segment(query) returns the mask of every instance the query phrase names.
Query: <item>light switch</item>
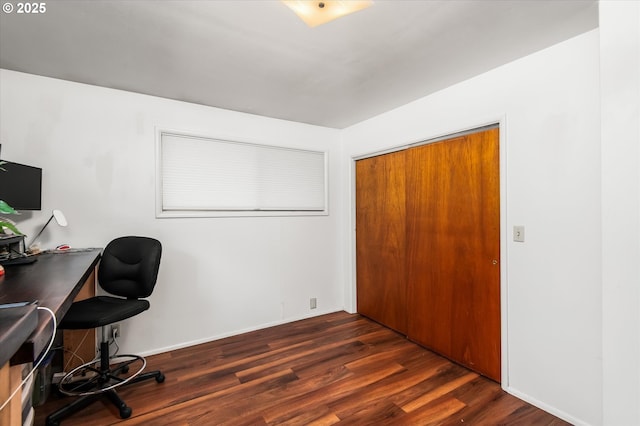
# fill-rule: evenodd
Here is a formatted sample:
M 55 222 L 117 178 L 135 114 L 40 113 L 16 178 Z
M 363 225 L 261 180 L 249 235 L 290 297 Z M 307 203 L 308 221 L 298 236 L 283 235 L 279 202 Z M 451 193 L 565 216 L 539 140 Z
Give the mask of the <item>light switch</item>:
M 516 242 L 524 242 L 525 240 L 525 227 L 523 226 L 514 226 L 513 229 L 513 240 Z

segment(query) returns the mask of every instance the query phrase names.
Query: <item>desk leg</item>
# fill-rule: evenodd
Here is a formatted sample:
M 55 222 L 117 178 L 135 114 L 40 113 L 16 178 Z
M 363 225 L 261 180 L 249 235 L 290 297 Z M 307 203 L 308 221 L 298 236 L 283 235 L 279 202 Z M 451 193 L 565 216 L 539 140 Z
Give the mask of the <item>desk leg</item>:
M 22 367 L 24 366 L 19 365 L 11 367 L 8 361 L 0 370 L 0 404 L 3 403 L 20 384 L 22 380 Z M 22 406 L 21 402 L 22 390 L 20 388 L 13 398 L 0 413 L 0 425 L 17 426 L 22 425 Z
M 96 332 L 94 328 L 89 330 L 63 330 L 63 342 L 65 351 L 63 357 L 63 367 L 64 371 L 68 372 L 83 363 L 79 359 L 71 354 L 75 354 L 86 362 L 93 360 L 96 355 Z M 89 277 L 74 300 L 74 302 L 94 297 L 96 293 L 96 271 L 94 270 Z

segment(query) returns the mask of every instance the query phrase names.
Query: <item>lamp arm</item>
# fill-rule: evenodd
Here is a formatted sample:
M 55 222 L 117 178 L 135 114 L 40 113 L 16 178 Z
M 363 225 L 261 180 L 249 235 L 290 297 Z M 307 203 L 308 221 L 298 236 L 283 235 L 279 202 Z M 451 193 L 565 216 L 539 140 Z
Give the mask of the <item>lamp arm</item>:
M 31 244 L 27 245 L 27 249 L 28 248 L 35 243 L 37 239 L 42 233 L 53 218 L 54 217 L 53 214 L 52 214 L 48 221 L 46 223 L 40 230 L 36 236 L 32 239 Z

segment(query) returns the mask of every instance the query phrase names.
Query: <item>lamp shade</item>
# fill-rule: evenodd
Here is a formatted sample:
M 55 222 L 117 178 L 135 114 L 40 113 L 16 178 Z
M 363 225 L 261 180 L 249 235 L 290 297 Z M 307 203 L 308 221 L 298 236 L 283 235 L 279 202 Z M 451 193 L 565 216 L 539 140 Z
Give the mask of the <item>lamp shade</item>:
M 38 238 L 42 233 L 51 221 L 51 220 L 55 219 L 57 224 L 62 227 L 67 227 L 68 223 L 64 215 L 61 210 L 53 209 L 52 214 L 48 220 L 33 239 L 28 246 L 30 250 L 33 247 L 39 251 L 39 248 L 35 244 Z

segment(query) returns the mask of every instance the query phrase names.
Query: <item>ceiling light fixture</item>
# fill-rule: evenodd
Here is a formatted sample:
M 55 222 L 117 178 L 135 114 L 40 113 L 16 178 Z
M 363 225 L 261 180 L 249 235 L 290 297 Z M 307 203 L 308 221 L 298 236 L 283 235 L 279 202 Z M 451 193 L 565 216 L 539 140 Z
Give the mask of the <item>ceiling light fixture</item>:
M 326 0 L 322 1 L 314 0 L 281 0 L 290 8 L 310 27 L 314 27 L 331 21 L 338 18 L 361 10 L 371 6 L 373 0 Z

